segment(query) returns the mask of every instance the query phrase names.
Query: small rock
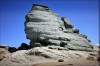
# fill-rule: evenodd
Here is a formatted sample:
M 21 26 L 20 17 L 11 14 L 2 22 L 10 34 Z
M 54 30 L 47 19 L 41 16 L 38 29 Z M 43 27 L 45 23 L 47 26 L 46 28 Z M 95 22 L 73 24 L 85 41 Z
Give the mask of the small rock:
M 59 59 L 58 62 L 64 62 L 64 60 L 63 59 Z
M 79 30 L 77 29 L 72 32 L 75 33 L 79 34 Z
M 58 48 L 58 50 L 65 50 L 62 48 Z
M 14 47 L 9 47 L 8 51 L 12 53 L 12 52 L 16 52 L 18 50 Z
M 86 60 L 90 60 L 94 61 L 94 57 L 92 56 L 90 56 L 86 58 Z
M 67 64 L 70 65 L 74 65 L 72 64 Z

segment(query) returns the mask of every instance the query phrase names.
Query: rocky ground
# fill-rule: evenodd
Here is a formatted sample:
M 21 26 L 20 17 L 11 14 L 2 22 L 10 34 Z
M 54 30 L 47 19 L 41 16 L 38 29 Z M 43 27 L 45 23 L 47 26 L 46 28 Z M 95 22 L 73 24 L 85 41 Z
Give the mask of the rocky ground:
M 4 56 L 6 55 L 2 53 L 0 55 L 1 58 L 2 56 L 2 60 L 0 62 L 0 66 L 16 66 L 14 65 L 23 66 L 21 65 L 29 66 L 33 66 L 31 65 L 36 66 L 65 66 L 63 65 L 70 66 L 80 66 L 78 65 L 83 66 L 81 65 L 86 66 L 87 64 L 87 66 L 91 65 L 89 66 L 98 66 L 98 61 L 97 61 L 99 56 L 98 52 L 99 52 L 95 46 L 95 49 L 94 50 L 96 51 L 92 52 L 83 51 L 75 50 L 69 50 L 65 48 L 57 46 L 48 46 L 46 47 L 37 47 L 27 50 L 19 50 L 15 52 L 11 53 L 6 50 L 6 52 L 5 50 L 6 54 L 10 54 L 8 56 Z M 0 49 L 4 49 L 5 48 L 0 48 Z M 0 51 L 0 53 L 1 52 L 3 51 Z
M 74 61 L 62 62 L 52 62 L 46 63 L 34 64 L 31 66 L 99 66 L 99 62 L 95 61 L 87 60 L 72 60 Z

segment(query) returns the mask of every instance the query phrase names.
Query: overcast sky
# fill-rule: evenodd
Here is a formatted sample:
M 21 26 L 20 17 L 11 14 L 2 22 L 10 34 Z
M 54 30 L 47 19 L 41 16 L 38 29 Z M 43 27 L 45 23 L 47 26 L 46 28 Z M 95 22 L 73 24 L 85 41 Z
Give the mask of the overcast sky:
M 88 36 L 88 40 L 89 39 L 91 40 L 93 44 L 98 44 L 99 42 L 99 3 L 98 1 L 100 0 L 0 0 L 0 44 L 9 45 L 9 46 L 13 46 L 17 47 L 21 45 L 20 44 L 24 42 L 25 43 L 29 44 L 30 41 L 27 38 L 26 40 L 26 36 L 24 30 L 24 26 L 25 16 L 31 8 L 33 3 L 38 4 L 42 4 L 47 6 L 54 11 L 60 15 L 61 17 L 66 16 L 71 22 L 74 26 L 75 28 L 79 29 L 81 34 L 84 34 Z

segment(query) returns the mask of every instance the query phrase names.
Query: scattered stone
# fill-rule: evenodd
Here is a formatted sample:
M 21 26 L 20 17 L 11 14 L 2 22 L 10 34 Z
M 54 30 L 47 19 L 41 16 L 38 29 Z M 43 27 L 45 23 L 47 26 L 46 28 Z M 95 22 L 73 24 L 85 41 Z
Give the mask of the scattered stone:
M 64 62 L 64 60 L 63 59 L 59 59 L 58 62 Z

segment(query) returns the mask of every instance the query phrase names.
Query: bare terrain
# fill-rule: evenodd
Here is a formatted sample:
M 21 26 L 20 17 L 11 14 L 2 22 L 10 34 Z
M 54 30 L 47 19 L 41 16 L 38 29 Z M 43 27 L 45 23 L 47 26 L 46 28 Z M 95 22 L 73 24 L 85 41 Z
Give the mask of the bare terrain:
M 72 60 L 74 61 L 69 61 L 65 62 L 67 61 L 63 62 L 55 62 L 43 63 L 31 65 L 34 66 L 99 66 L 99 62 L 95 61 L 87 60 Z

